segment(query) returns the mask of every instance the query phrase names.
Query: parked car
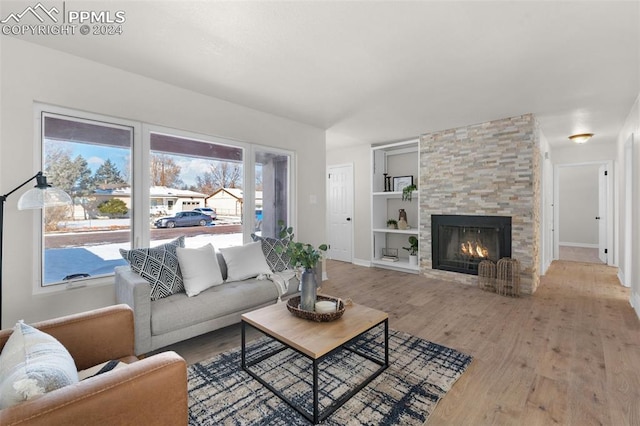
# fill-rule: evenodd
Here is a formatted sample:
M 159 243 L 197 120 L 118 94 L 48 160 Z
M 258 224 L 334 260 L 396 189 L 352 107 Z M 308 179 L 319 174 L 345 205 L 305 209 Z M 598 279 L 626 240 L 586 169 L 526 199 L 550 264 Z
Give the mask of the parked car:
M 212 219 L 209 215 L 196 211 L 185 211 L 177 213 L 173 216 L 159 218 L 153 224 L 158 228 L 170 228 L 188 226 L 205 226 L 211 224 Z
M 199 208 L 201 207 L 193 209 L 193 210 L 210 216 L 212 220 L 215 220 L 217 218 L 217 214 L 215 210 L 211 208 L 205 207 Z

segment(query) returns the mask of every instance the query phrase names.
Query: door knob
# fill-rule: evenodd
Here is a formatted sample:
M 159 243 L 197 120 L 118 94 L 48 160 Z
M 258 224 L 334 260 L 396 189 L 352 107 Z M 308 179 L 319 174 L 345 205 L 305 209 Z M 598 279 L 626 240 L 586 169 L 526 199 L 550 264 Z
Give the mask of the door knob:
M 596 220 L 600 220 L 601 218 L 598 216 L 595 217 Z
M 351 221 L 351 218 L 349 217 L 345 219 L 348 221 Z

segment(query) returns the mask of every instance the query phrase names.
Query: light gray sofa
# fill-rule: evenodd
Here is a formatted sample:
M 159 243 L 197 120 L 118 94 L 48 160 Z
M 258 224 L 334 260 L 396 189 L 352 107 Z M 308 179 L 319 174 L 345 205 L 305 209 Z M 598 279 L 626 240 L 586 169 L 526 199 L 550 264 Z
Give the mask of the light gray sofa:
M 193 297 L 189 297 L 183 292 L 151 302 L 149 282 L 135 272 L 128 265 L 115 268 L 115 279 L 116 301 L 130 306 L 134 312 L 135 342 L 135 354 L 141 355 L 162 347 L 184 340 L 239 322 L 242 314 L 261 307 L 276 303 L 280 292 L 271 280 L 248 279 L 243 281 L 227 282 L 221 285 L 212 287 Z M 282 296 L 283 300 L 297 294 L 299 282 L 294 276 L 288 282 L 288 291 Z M 227 280 L 227 268 L 224 259 L 220 253 L 216 253 L 223 279 Z

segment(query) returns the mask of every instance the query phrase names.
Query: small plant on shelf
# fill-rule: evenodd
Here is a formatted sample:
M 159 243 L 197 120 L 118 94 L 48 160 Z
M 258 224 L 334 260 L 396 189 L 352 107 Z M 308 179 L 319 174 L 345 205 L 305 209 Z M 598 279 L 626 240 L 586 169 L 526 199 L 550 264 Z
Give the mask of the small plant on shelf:
M 408 251 L 410 256 L 416 256 L 418 252 L 418 238 L 412 235 L 408 239 L 408 241 L 410 245 L 409 247 L 404 247 L 402 248 Z
M 402 200 L 411 202 L 412 200 L 412 192 L 417 190 L 417 187 L 414 183 L 403 188 L 402 195 Z
M 392 229 L 398 229 L 398 223 L 397 221 L 393 219 L 388 219 L 386 223 L 387 223 L 387 228 Z

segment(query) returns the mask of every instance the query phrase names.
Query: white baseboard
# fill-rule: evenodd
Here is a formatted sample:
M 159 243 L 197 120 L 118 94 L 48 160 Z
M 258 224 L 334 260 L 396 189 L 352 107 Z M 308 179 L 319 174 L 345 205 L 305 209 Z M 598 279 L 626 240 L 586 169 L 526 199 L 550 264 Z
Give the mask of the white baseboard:
M 621 285 L 628 288 L 631 287 L 629 283 L 627 283 L 624 273 L 621 268 L 620 269 L 619 267 L 617 276 L 619 280 Z
M 630 302 L 631 306 L 633 307 L 639 319 L 640 319 L 640 294 L 638 293 L 633 292 L 631 293 Z
M 559 242 L 558 244 L 561 246 L 575 247 L 586 248 L 599 248 L 598 244 L 579 243 L 567 242 Z
M 371 267 L 371 261 L 363 259 L 355 259 L 355 257 L 352 261 L 352 265 L 353 264 L 358 266 Z

